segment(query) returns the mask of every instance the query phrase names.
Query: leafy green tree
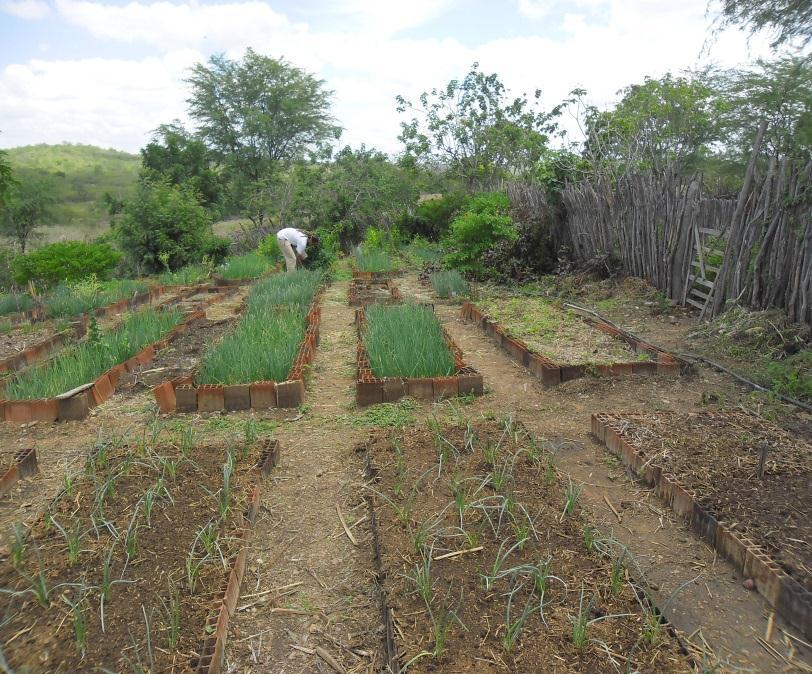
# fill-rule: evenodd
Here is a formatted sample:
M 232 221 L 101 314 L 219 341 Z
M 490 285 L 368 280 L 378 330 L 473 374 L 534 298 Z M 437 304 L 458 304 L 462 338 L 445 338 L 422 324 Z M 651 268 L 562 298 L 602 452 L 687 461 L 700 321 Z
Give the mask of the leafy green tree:
M 15 257 L 13 264 L 15 282 L 21 285 L 31 280 L 43 282 L 49 286 L 60 282 L 75 281 L 94 275 L 100 279 L 106 279 L 122 257 L 121 253 L 105 243 L 89 244 L 76 241 L 67 241 L 45 245 L 33 252 Z
M 144 180 L 140 182 L 135 197 L 128 201 L 116 226 L 116 231 L 120 245 L 137 271 L 159 272 L 165 269 L 162 256 L 171 270 L 201 261 L 212 241 L 211 222 L 210 215 L 200 203 L 198 195 L 189 187 L 171 184 L 166 178 L 155 181 Z
M 262 225 L 271 207 L 269 196 L 278 175 L 290 162 L 322 149 L 331 141 L 339 137 L 341 130 L 330 114 L 331 91 L 326 90 L 323 82 L 309 73 L 286 62 L 258 54 L 249 48 L 241 61 L 233 61 L 222 55 L 212 56 L 207 64 L 195 64 L 188 80 L 192 91 L 188 101 L 190 115 L 198 123 L 199 135 L 214 152 L 230 180 L 231 198 L 258 227 Z
M 796 40 L 805 46 L 812 38 L 812 4 L 807 0 L 720 0 L 711 4 L 720 8 L 722 25 L 738 25 L 749 30 L 753 33 L 763 30 L 771 31 L 775 36 L 772 46 L 777 47 Z
M 422 93 L 416 106 L 401 96 L 397 97 L 397 109 L 401 114 L 411 110 L 418 114 L 409 121 L 401 123 L 400 140 L 405 144 L 406 154 L 426 163 L 439 165 L 448 169 L 458 176 L 470 187 L 490 185 L 501 176 L 527 176 L 532 172 L 547 145 L 551 135 L 560 133 L 556 120 L 561 114 L 563 104 L 546 113 L 540 107 L 541 90 L 536 90 L 532 99 L 524 95 L 510 99 L 507 91 L 497 74 L 484 75 L 476 62 L 462 81 L 451 80 L 446 87 Z
M 14 241 L 19 248 L 20 252 L 24 254 L 30 241 L 37 236 L 37 228 L 49 223 L 51 218 L 50 205 L 54 201 L 48 184 L 43 181 L 33 179 L 24 181 L 12 186 L 3 209 L 0 215 L 0 233 Z
M 188 132 L 179 121 L 157 127 L 151 141 L 141 150 L 142 164 L 142 176 L 153 178 L 162 176 L 168 179 L 170 183 L 177 185 L 187 184 L 201 196 L 203 205 L 210 208 L 219 201 L 222 188 L 220 178 L 214 167 L 215 158 L 205 143 Z
M 486 271 L 483 261 L 484 254 L 503 241 L 512 242 L 517 238 L 517 231 L 509 212 L 511 203 L 505 194 L 493 192 L 480 194 L 472 198 L 465 210 L 453 220 L 445 243 L 450 251 L 445 258 L 445 262 L 451 266 L 479 278 L 484 278 Z
M 675 163 L 682 168 L 695 168 L 705 155 L 710 153 L 711 144 L 720 138 L 720 116 L 725 106 L 713 75 L 709 70 L 675 77 L 669 73 L 659 79 L 646 78 L 642 84 L 630 85 L 621 91 L 622 98 L 612 110 L 601 111 L 591 106 L 586 108 L 585 118 L 587 138 L 583 154 L 594 162 L 606 164 L 613 163 L 624 169 L 628 167 L 661 169 L 667 164 Z
M 8 161 L 7 157 L 7 153 L 0 150 L 0 210 L 2 210 L 4 204 L 9 195 L 10 192 L 15 183 L 11 166 Z
M 429 198 L 419 203 L 412 212 L 404 212 L 398 222 L 398 226 L 404 234 L 411 238 L 419 236 L 431 241 L 437 241 L 446 234 L 454 217 L 461 211 L 467 200 L 467 196 L 460 192 L 452 192 L 448 194 L 433 198 Z

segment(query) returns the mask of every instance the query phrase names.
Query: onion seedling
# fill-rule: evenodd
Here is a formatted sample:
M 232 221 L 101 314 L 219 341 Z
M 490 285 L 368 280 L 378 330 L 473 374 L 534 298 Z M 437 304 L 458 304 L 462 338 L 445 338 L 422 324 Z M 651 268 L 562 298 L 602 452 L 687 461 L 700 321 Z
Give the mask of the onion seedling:
M 456 270 L 450 270 L 432 273 L 430 277 L 432 286 L 436 294 L 442 299 L 447 299 L 457 297 L 464 297 L 469 295 L 468 285 L 463 276 Z
M 181 619 L 179 593 L 177 588 L 170 578 L 169 589 L 169 596 L 168 601 L 162 597 L 159 598 L 166 618 L 168 635 L 167 636 L 167 645 L 170 650 L 174 650 L 178 646 L 180 631 L 180 617 Z
M 514 598 L 524 586 L 524 582 L 515 585 L 508 596 L 506 611 L 505 634 L 502 639 L 502 644 L 505 651 L 509 653 L 513 648 L 525 623 L 533 611 L 532 598 L 532 592 L 522 612 L 515 620 L 512 615 L 512 607 Z
M 565 504 L 563 512 L 563 515 L 568 515 L 573 512 L 582 492 L 583 488 L 573 485 L 570 477 L 569 479 L 569 483 L 565 491 Z

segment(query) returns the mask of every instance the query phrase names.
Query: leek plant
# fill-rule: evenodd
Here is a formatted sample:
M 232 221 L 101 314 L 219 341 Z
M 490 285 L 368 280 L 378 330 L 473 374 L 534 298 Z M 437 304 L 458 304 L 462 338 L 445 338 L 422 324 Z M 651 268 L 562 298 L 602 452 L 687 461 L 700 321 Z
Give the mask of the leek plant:
M 446 342 L 439 322 L 430 308 L 422 306 L 405 304 L 397 306 L 372 305 L 366 309 L 367 326 L 364 336 L 364 342 L 373 372 L 378 377 L 431 377 L 452 375 L 455 371 L 454 358 Z
M 442 299 L 447 299 L 457 297 L 466 297 L 469 293 L 468 285 L 463 276 L 456 270 L 433 272 L 430 277 L 431 283 L 435 293 Z
M 389 255 L 383 250 L 376 248 L 369 248 L 358 246 L 354 250 L 355 266 L 358 271 L 367 272 L 382 272 L 391 271 L 394 267 L 393 263 Z
M 255 278 L 260 276 L 273 266 L 273 262 L 269 257 L 257 252 L 253 252 L 242 255 L 235 256 L 228 258 L 218 272 L 222 278 L 229 280 L 234 280 Z
M 150 309 L 128 316 L 116 330 L 100 333 L 98 340 L 84 342 L 63 351 L 58 358 L 34 368 L 27 369 L 11 378 L 5 393 L 8 400 L 51 398 L 74 388 L 93 381 L 110 368 L 129 359 L 146 346 L 155 341 L 181 321 L 183 314 L 178 308 L 159 311 Z

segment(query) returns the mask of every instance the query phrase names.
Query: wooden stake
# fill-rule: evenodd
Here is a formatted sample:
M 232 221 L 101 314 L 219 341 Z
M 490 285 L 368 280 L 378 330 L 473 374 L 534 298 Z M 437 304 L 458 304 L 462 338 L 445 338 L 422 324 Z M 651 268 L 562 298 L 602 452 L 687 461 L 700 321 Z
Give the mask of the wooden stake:
M 336 504 L 336 510 L 342 526 L 347 536 L 353 545 L 357 547 L 359 544 L 350 530 L 347 525 L 344 518 L 339 504 Z
M 768 620 L 765 633 L 765 641 L 770 642 L 773 629 L 775 615 L 775 611 L 771 611 Z
M 612 512 L 613 512 L 617 519 L 620 524 L 622 520 L 621 516 L 610 501 L 608 497 L 609 496 L 604 495 L 603 498 L 605 502 Z
M 331 667 L 332 669 L 340 674 L 346 674 L 346 670 L 325 648 L 318 646 L 315 649 L 315 653 Z
M 764 480 L 764 472 L 765 464 L 769 450 L 769 444 L 766 442 L 762 442 L 760 446 L 760 452 L 758 468 L 758 476 L 760 480 Z
M 434 561 L 437 561 L 456 557 L 461 556 L 466 554 L 480 551 L 484 549 L 484 546 L 478 546 L 474 548 L 465 549 L 453 552 L 443 554 L 433 558 Z

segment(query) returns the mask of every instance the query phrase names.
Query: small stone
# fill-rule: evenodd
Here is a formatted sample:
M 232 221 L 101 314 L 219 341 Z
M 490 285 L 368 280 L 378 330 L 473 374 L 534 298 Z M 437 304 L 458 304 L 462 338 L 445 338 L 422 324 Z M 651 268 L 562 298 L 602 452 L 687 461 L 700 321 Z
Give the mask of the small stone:
M 755 588 L 755 582 L 752 578 L 748 578 L 743 581 L 742 584 L 743 587 L 748 590 L 754 590 Z

